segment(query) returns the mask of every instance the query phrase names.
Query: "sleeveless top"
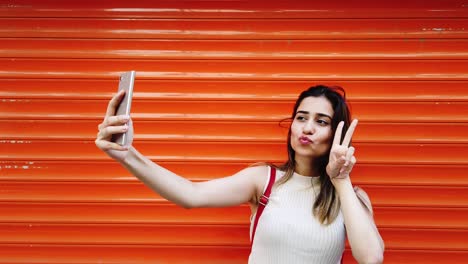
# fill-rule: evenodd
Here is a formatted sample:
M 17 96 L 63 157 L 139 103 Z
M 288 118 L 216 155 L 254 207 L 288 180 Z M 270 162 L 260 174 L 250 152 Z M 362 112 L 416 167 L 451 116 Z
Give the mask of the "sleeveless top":
M 259 220 L 249 259 L 249 264 L 262 264 L 289 263 L 300 264 L 305 263 L 322 264 L 339 264 L 345 247 L 345 229 L 343 216 L 340 211 L 335 221 L 328 225 L 322 225 L 312 212 L 313 205 L 320 189 L 319 177 L 313 177 L 303 176 L 295 173 L 286 183 L 273 186 L 269 201 Z M 283 177 L 285 173 L 278 170 L 276 181 Z M 251 220 L 250 232 L 252 233 L 254 214 Z

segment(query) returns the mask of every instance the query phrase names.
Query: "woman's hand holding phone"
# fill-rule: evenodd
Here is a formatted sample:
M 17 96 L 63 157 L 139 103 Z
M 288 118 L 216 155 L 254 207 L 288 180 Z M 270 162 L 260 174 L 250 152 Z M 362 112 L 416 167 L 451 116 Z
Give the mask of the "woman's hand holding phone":
M 102 123 L 98 125 L 99 132 L 97 133 L 97 137 L 95 141 L 96 146 L 112 158 L 120 162 L 124 161 L 128 153 L 128 149 L 131 147 L 133 140 L 133 127 L 131 118 L 127 115 L 116 115 L 116 110 L 125 95 L 125 91 L 121 90 L 109 101 L 105 117 Z M 127 141 L 125 145 L 121 145 L 111 141 L 114 134 L 127 133 Z

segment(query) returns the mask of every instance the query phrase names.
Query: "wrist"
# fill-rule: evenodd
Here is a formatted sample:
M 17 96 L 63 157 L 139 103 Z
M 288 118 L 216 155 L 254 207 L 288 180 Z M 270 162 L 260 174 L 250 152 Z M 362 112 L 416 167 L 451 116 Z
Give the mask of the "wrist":
M 348 176 L 344 178 L 337 178 L 331 179 L 332 184 L 334 185 L 335 189 L 338 193 L 340 193 L 348 189 L 348 190 L 351 189 L 352 191 L 353 187 L 349 176 Z
M 132 146 L 131 145 L 128 149 L 127 155 L 125 155 L 124 159 L 120 161 L 121 164 L 126 167 L 131 166 L 129 165 L 136 163 L 134 162 L 138 160 L 138 156 L 141 154 Z

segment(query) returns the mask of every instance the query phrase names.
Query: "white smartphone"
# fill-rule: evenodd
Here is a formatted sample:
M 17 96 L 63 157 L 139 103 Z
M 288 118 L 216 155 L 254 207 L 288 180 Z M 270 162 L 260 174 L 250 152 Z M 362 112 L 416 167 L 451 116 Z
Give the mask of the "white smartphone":
M 115 115 L 130 115 L 131 107 L 133 92 L 134 83 L 136 72 L 134 71 L 123 72 L 120 77 L 118 91 L 125 90 L 125 94 L 122 99 L 117 108 Z M 127 133 L 122 133 L 118 134 L 114 134 L 111 141 L 122 145 L 126 145 L 128 140 Z

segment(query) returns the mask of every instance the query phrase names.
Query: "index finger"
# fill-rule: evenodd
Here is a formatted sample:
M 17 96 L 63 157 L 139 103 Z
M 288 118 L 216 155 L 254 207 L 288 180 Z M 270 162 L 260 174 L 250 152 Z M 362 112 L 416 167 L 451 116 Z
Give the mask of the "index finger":
M 351 124 L 347 131 L 344 139 L 342 145 L 348 147 L 351 141 L 351 139 L 353 135 L 355 129 L 357 125 L 358 121 L 357 119 L 354 119 Z
M 344 124 L 344 122 L 342 121 L 340 121 L 336 129 L 333 142 L 332 144 L 335 145 L 340 145 L 342 132 Z
M 125 92 L 124 90 L 120 90 L 117 94 L 113 96 L 113 97 L 109 102 L 106 112 L 106 116 L 104 117 L 107 117 L 115 115 L 116 109 L 119 104 L 121 101 Z

